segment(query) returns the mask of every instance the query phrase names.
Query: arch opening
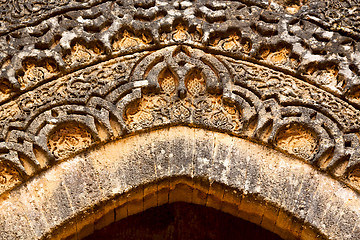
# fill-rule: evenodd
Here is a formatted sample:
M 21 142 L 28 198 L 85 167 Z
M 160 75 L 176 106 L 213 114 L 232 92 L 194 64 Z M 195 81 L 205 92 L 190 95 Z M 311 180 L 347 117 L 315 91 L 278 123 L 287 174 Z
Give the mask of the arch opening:
M 188 215 L 180 216 L 181 211 L 188 207 L 195 213 L 202 213 L 201 219 L 208 214 L 210 218 L 218 215 L 235 221 L 237 223 L 226 227 L 235 229 L 231 232 L 235 233 L 244 226 L 239 226 L 243 224 L 250 228 L 243 236 L 248 236 L 253 228 L 259 231 L 251 237 L 262 236 L 275 240 L 286 239 L 327 239 L 316 228 L 298 218 L 291 213 L 257 195 L 244 192 L 217 182 L 213 182 L 203 178 L 191 178 L 187 176 L 178 176 L 160 180 L 134 188 L 123 194 L 79 213 L 76 217 L 67 222 L 50 234 L 52 239 L 64 239 L 68 240 L 79 239 L 100 239 L 100 235 L 106 239 L 125 239 L 126 234 L 116 234 L 117 228 L 128 228 L 128 233 L 135 230 L 127 223 L 129 219 L 138 219 L 138 221 L 145 221 L 154 214 L 153 222 L 158 220 L 157 211 L 166 220 L 166 214 L 177 214 L 178 218 L 172 222 L 162 222 L 164 227 L 167 223 L 174 233 L 164 231 L 159 234 L 166 237 L 158 239 L 186 239 L 189 230 L 185 235 L 179 234 L 180 230 L 173 227 L 185 227 L 176 223 L 192 217 Z M 225 224 L 221 222 L 212 222 L 215 228 L 217 224 L 218 229 L 212 229 L 213 239 L 224 239 L 225 236 L 216 235 L 224 231 Z M 204 227 L 204 219 L 198 221 L 199 227 Z M 147 231 L 143 225 L 146 236 L 152 235 Z M 203 237 L 198 239 L 206 239 L 207 234 L 203 233 Z M 165 234 L 177 234 L 172 238 Z M 201 208 L 201 211 L 196 211 L 195 208 Z M 76 228 L 72 227 L 76 222 Z M 147 216 L 142 219 L 142 215 Z M 137 236 L 140 232 L 132 236 Z
M 29 238 L 35 236 L 40 239 L 81 239 L 110 224 L 155 207 L 178 202 L 182 202 L 209 207 L 256 224 L 286 239 L 342 239 L 338 234 L 357 230 L 358 196 L 331 177 L 311 167 L 305 162 L 264 146 L 226 134 L 203 129 L 176 126 L 168 128 L 145 132 L 98 146 L 56 165 L 36 178 L 30 179 L 26 186 L 11 191 L 2 202 L 1 210 L 24 225 L 18 225 L 11 230 L 12 225 L 2 224 L 6 229 L 7 234 L 28 234 Z M 336 218 L 338 225 L 332 224 Z M 14 209 L 20 209 L 14 213 Z
M 135 239 L 143 240 L 146 239 L 162 239 L 185 240 L 190 239 L 197 240 L 206 239 L 219 240 L 223 239 L 250 240 L 257 240 L 261 239 L 272 240 L 283 240 L 279 236 L 254 224 L 249 222 L 212 208 L 183 202 L 175 202 L 177 203 L 166 204 L 162 206 L 149 209 L 142 212 L 113 223 L 95 232 L 84 239 L 87 240 L 108 239 L 106 240 Z

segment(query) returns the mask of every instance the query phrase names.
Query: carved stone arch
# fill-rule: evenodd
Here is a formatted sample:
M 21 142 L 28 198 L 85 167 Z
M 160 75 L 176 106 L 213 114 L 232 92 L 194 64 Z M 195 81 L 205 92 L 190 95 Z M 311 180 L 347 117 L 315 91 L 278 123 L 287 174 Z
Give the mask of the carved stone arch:
M 7 232 L 7 234 L 24 234 L 28 237 L 35 233 L 40 238 L 59 239 L 73 234 L 82 237 L 114 221 L 150 208 L 168 203 L 182 201 L 199 204 L 218 209 L 253 222 L 280 235 L 285 239 L 304 239 L 339 238 L 343 227 L 348 225 L 351 231 L 358 209 L 358 196 L 349 189 L 344 189 L 341 184 L 312 168 L 307 164 L 278 152 L 236 137 L 210 131 L 185 127 L 172 127 L 126 138 L 97 148 L 90 153 L 85 153 L 55 166 L 47 174 L 28 182 L 27 187 L 11 193 L 5 201 L 7 209 L 2 208 L 3 212 L 12 213 L 20 204 L 23 212 L 18 212 L 12 217 L 19 220 L 31 214 L 35 218 L 25 225 L 21 225 L 20 232 Z M 42 192 L 28 191 L 41 186 Z M 15 206 L 11 204 L 15 198 L 21 200 Z M 47 222 L 48 218 L 53 219 L 52 223 Z M 331 224 L 337 218 L 338 224 Z M 346 194 L 336 194 L 344 190 Z M 27 233 L 29 227 L 34 230 Z
M 269 229 L 286 239 L 360 239 L 359 203 L 360 179 L 360 118 L 359 91 L 360 79 L 358 7 L 352 0 L 262 1 L 257 0 L 221 1 L 102 0 L 32 1 L 13 0 L 0 2 L 0 239 L 54 239 L 66 237 L 76 239 L 117 219 L 171 201 L 186 201 L 220 209 Z

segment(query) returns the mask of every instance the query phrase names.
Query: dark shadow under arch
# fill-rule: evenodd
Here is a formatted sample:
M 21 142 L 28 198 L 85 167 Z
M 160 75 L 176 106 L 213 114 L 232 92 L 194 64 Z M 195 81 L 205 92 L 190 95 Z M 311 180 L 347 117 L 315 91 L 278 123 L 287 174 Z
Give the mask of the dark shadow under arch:
M 335 239 L 356 239 L 359 211 L 358 196 L 334 179 L 312 168 L 307 164 L 261 145 L 226 134 L 188 127 L 172 127 L 132 136 L 102 145 L 62 162 L 10 193 L 0 206 L 7 219 L 12 219 L 10 225 L 7 220 L 0 223 L 6 233 L 6 239 L 19 239 L 15 236 L 27 234 L 27 239 L 63 239 L 80 240 L 113 223 L 150 209 L 178 202 L 184 202 L 212 208 L 253 223 L 278 235 L 286 240 Z
M 314 239 L 321 240 L 327 238 L 317 229 L 276 205 L 268 202 L 258 195 L 245 193 L 226 185 L 203 178 L 193 178 L 181 176 L 170 177 L 139 186 L 100 204 L 96 206 L 90 211 L 80 212 L 74 219 L 69 221 L 52 233 L 55 239 L 64 239 L 63 235 L 75 221 L 77 225 L 76 233 L 67 237 L 66 240 L 82 239 L 87 240 L 104 239 L 108 240 L 123 239 L 173 239 L 177 240 L 188 239 L 212 239 L 281 240 Z M 194 220 L 199 224 L 198 237 L 189 238 L 189 234 L 193 234 L 197 228 L 191 229 L 188 223 L 178 225 L 178 221 L 190 221 Z M 173 227 L 174 236 L 169 236 L 166 230 L 155 234 L 156 230 L 161 231 L 161 227 Z M 179 234 L 180 229 L 191 230 L 184 235 Z M 193 219 L 189 211 L 199 216 Z M 178 217 L 178 220 L 170 219 Z M 238 236 L 241 232 L 245 234 Z M 237 236 L 231 239 L 232 235 Z M 191 209 L 186 212 L 186 208 Z M 169 218 L 169 214 L 174 216 Z
M 104 239 L 108 240 L 135 239 L 141 240 L 150 239 L 160 239 L 185 240 L 189 239 L 196 240 L 208 239 L 217 240 L 223 239 L 252 240 L 283 240 L 279 236 L 252 223 L 223 212 L 212 208 L 194 204 L 182 202 L 167 204 L 157 207 L 151 208 L 142 212 L 128 217 L 96 231 L 92 234 L 83 240 L 91 240 Z

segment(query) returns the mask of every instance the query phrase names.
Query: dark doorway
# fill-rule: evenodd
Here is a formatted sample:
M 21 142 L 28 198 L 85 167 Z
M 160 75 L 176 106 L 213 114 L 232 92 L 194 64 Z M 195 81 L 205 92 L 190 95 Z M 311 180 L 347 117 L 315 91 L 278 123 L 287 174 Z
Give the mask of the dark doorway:
M 282 240 L 279 236 L 260 227 L 252 223 L 214 209 L 208 207 L 186 203 L 179 202 L 165 205 L 158 207 L 149 209 L 143 212 L 126 218 L 112 224 L 98 231 L 84 239 L 89 240 L 101 239 L 102 240 L 135 239 L 139 240 L 152 239 L 167 239 L 184 240 L 193 239 L 197 240 L 204 239 L 214 239 L 263 240 Z

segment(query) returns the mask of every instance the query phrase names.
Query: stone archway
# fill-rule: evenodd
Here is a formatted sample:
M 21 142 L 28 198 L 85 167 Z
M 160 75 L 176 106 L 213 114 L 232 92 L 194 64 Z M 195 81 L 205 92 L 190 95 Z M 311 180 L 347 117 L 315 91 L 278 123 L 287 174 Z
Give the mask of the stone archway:
M 277 233 L 285 239 L 316 239 L 322 234 L 329 238 L 342 238 L 345 230 L 343 226 L 349 226 L 347 231 L 351 232 L 357 220 L 355 217 L 359 208 L 358 196 L 352 190 L 344 188 L 342 184 L 313 168 L 302 161 L 287 156 L 269 148 L 227 134 L 194 128 L 182 127 L 173 127 L 166 129 L 148 132 L 105 144 L 54 166 L 45 173 L 29 181 L 27 185 L 11 192 L 3 202 L 1 212 L 7 216 L 7 221 L 22 223 L 11 225 L 4 223 L 8 234 L 18 234 L 31 238 L 35 233 L 40 238 L 56 239 L 75 234 L 80 237 L 83 232 L 88 233 L 113 221 L 143 211 L 148 208 L 179 201 L 199 204 L 215 208 L 258 224 L 265 228 Z
M 168 203 L 176 195 L 177 200 L 209 206 L 253 222 L 288 239 L 312 239 L 321 237 L 331 239 L 359 239 L 359 136 L 360 124 L 359 85 L 359 49 L 358 6 L 351 1 L 257 1 L 219 1 L 105 0 L 40 2 L 32 1 L 25 3 L 19 0 L 0 3 L 0 161 L 0 234 L 3 239 L 40 239 L 70 237 L 81 238 L 82 233 L 100 226 L 120 208 L 126 206 L 126 216 Z M 180 186 L 191 192 L 175 195 Z M 222 209 L 230 203 L 230 211 Z

